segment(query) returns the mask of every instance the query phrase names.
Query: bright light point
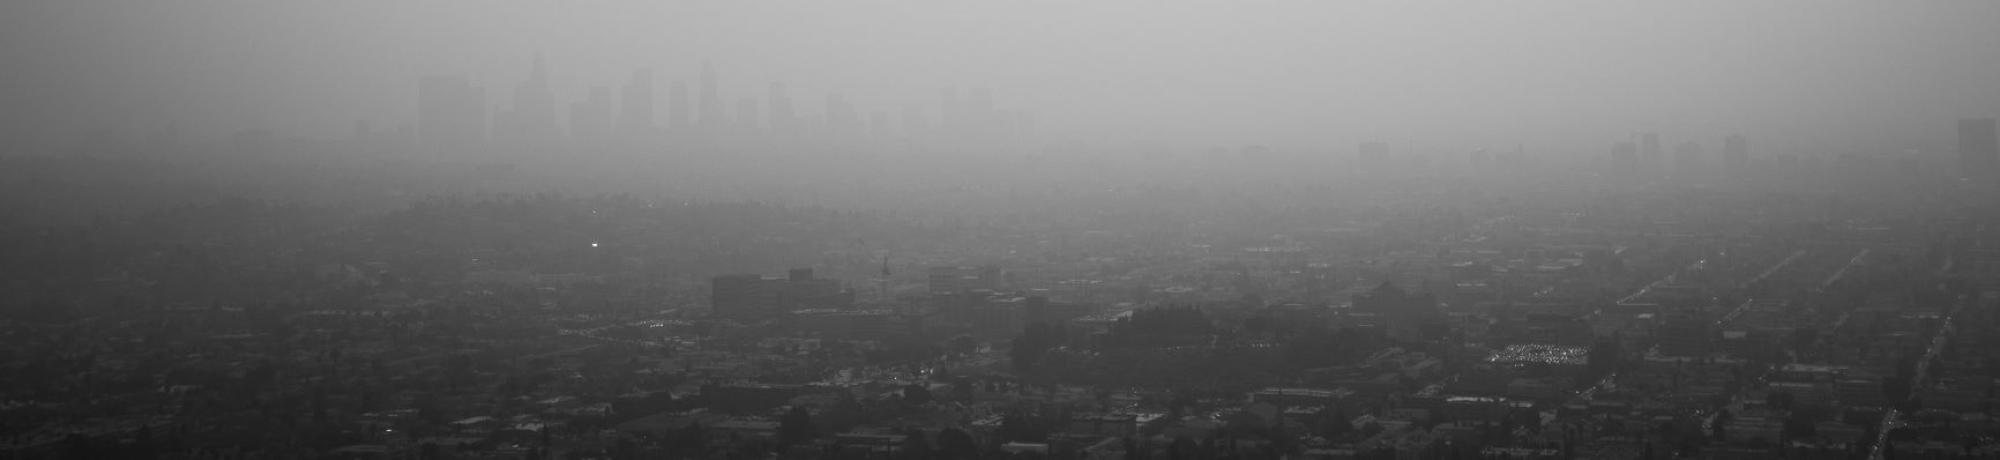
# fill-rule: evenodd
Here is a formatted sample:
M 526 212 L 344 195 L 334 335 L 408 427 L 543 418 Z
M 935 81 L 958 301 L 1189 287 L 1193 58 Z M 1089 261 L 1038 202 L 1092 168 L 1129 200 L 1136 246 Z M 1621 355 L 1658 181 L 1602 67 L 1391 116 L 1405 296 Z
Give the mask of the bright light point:
M 599 247 L 599 243 L 593 242 L 589 244 L 591 245 L 590 246 L 594 248 Z

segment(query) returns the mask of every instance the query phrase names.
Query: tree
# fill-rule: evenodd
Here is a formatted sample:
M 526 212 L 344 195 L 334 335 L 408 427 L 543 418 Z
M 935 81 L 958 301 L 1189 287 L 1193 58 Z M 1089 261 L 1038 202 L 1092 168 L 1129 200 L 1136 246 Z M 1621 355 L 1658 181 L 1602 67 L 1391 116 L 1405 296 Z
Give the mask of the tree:
M 780 417 L 780 424 L 777 435 L 781 444 L 789 445 L 812 440 L 816 435 L 816 429 L 812 424 L 811 413 L 804 406 L 794 406 Z
M 952 395 L 954 399 L 969 401 L 975 397 L 974 386 L 969 378 L 961 377 L 953 379 L 952 386 Z
M 1044 352 L 1058 344 L 1058 335 L 1048 324 L 1040 322 L 1033 322 L 1024 328 L 1023 333 L 1012 341 L 1009 353 L 1013 366 L 1018 370 L 1026 371 L 1034 369 L 1039 362 Z
M 1353 427 L 1340 406 L 1336 405 L 1322 409 L 1319 413 L 1318 428 L 1318 434 L 1329 440 L 1335 440 L 1352 431 Z
M 1014 442 L 1042 442 L 1046 440 L 1049 431 L 1038 418 L 1021 412 L 1014 412 L 1004 416 L 998 431 L 1004 440 Z
M 914 383 L 904 387 L 902 393 L 902 398 L 904 402 L 912 405 L 921 405 L 929 403 L 933 400 L 933 396 L 927 387 L 923 385 Z
M 969 355 L 976 351 L 978 347 L 978 342 L 970 336 L 960 335 L 952 338 L 947 341 L 946 346 L 947 351 L 956 355 Z
M 906 437 L 899 450 L 898 457 L 903 459 L 918 460 L 928 460 L 938 455 L 933 450 L 926 434 L 919 430 L 911 429 L 903 433 Z
M 977 458 L 978 452 L 977 445 L 969 433 L 956 428 L 947 428 L 939 432 L 937 439 L 937 445 L 940 458 L 950 460 L 971 459 Z

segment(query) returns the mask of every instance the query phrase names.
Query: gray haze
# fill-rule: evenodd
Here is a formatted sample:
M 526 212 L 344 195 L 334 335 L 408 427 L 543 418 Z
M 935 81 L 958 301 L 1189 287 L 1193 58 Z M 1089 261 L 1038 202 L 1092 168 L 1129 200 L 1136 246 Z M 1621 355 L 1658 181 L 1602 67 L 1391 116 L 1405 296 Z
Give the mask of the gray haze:
M 1551 151 L 1594 152 L 1635 130 L 1708 137 L 1742 131 L 1775 151 L 1934 147 L 1923 140 L 1948 138 L 1951 119 L 2000 112 L 2000 2 L 1789 1 L 1785 2 L 1167 2 L 1133 1 L 519 2 L 40 1 L 0 4 L 0 131 L 13 138 L 62 138 L 106 130 L 141 133 L 172 127 L 194 134 L 259 129 L 312 137 L 339 137 L 359 120 L 388 129 L 413 123 L 415 82 L 423 75 L 464 75 L 486 88 L 490 102 L 501 105 L 537 53 L 545 57 L 559 106 L 586 98 L 590 87 L 620 85 L 635 68 L 654 68 L 658 102 L 664 105 L 670 81 L 696 83 L 702 61 L 714 63 L 725 105 L 734 113 L 739 97 L 760 98 L 771 82 L 785 82 L 805 114 L 819 111 L 826 93 L 839 92 L 865 115 L 915 104 L 932 111 L 946 88 L 990 88 L 1001 103 L 1032 113 L 1040 130 L 1088 139 L 1341 150 L 1368 138 L 1449 150 L 1524 143 Z

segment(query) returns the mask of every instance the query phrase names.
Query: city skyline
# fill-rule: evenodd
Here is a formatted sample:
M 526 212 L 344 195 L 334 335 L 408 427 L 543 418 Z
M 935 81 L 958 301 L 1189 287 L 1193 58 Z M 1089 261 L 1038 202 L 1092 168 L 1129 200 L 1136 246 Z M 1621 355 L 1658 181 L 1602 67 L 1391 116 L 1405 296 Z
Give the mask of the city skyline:
M 10 61 L 18 64 L 4 137 L 61 138 L 103 129 L 145 134 L 170 123 L 185 132 L 223 135 L 253 128 L 312 138 L 340 138 L 358 120 L 383 128 L 417 123 L 407 108 L 410 79 L 425 75 L 456 75 L 479 81 L 497 101 L 514 88 L 527 55 L 548 57 L 551 90 L 577 100 L 599 85 L 616 85 L 639 67 L 697 87 L 699 64 L 711 61 L 723 82 L 718 105 L 727 111 L 771 82 L 788 82 L 802 112 L 817 111 L 824 94 L 838 92 L 856 105 L 893 111 L 906 104 L 934 105 L 934 90 L 984 87 L 1039 114 L 1034 123 L 1045 131 L 1081 137 L 1196 145 L 1268 144 L 1281 149 L 1332 148 L 1371 138 L 1435 145 L 1444 152 L 1522 143 L 1577 155 L 1601 150 L 1595 133 L 1643 130 L 1674 134 L 1745 132 L 1769 150 L 1801 153 L 1914 148 L 1949 154 L 1950 143 L 1920 145 L 1948 131 L 1938 121 L 1994 115 L 2000 66 L 1982 58 L 2000 36 L 1974 19 L 2000 12 L 1981 2 L 1908 7 L 1862 3 L 1604 7 L 1575 1 L 1484 7 L 1438 4 L 1276 6 L 1230 11 L 1172 4 L 1135 9 L 1116 1 L 1055 12 L 1030 5 L 954 8 L 862 2 L 848 7 L 696 5 L 599 9 L 503 4 L 474 15 L 449 2 L 395 9 L 369 3 L 309 6 L 227 2 L 199 5 L 91 5 L 31 2 L 14 6 Z M 336 34 L 347 25 L 366 25 L 379 35 Z M 285 39 L 245 40 L 277 29 L 291 30 Z M 873 35 L 834 34 L 851 26 L 871 26 Z M 424 25 L 458 23 L 444 36 Z M 104 37 L 74 36 L 81 30 L 109 31 Z

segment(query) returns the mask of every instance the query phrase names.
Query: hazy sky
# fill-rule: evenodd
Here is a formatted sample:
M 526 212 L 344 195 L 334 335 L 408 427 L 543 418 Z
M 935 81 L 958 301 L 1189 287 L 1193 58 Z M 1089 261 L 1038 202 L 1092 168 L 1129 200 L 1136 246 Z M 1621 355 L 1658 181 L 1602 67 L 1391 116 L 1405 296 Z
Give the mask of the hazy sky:
M 828 91 L 839 91 L 864 109 L 897 112 L 904 103 L 921 103 L 934 116 L 942 88 L 989 87 L 1003 106 L 1030 110 L 1044 127 L 1111 139 L 1150 138 L 1201 145 L 1259 143 L 1344 150 L 1365 137 L 1454 151 L 1476 145 L 1599 148 L 1632 131 L 1657 130 L 1674 139 L 1739 131 L 1793 145 L 1828 145 L 1948 139 L 1955 117 L 2000 115 L 2000 1 L 1306 1 L 1284 2 L 865 0 L 787 1 L 520 1 L 21 0 L 0 3 L 0 108 L 9 133 L 75 133 L 84 126 L 122 125 L 141 132 L 170 117 L 197 134 L 255 127 L 314 136 L 341 136 L 359 119 L 390 128 L 413 120 L 415 79 L 426 74 L 462 74 L 476 79 L 499 106 L 524 77 L 533 54 L 545 55 L 563 107 L 593 85 L 619 85 L 634 67 L 654 67 L 662 80 L 693 80 L 702 59 L 714 61 L 729 99 L 761 96 L 770 81 L 786 81 L 805 112 L 817 112 Z

